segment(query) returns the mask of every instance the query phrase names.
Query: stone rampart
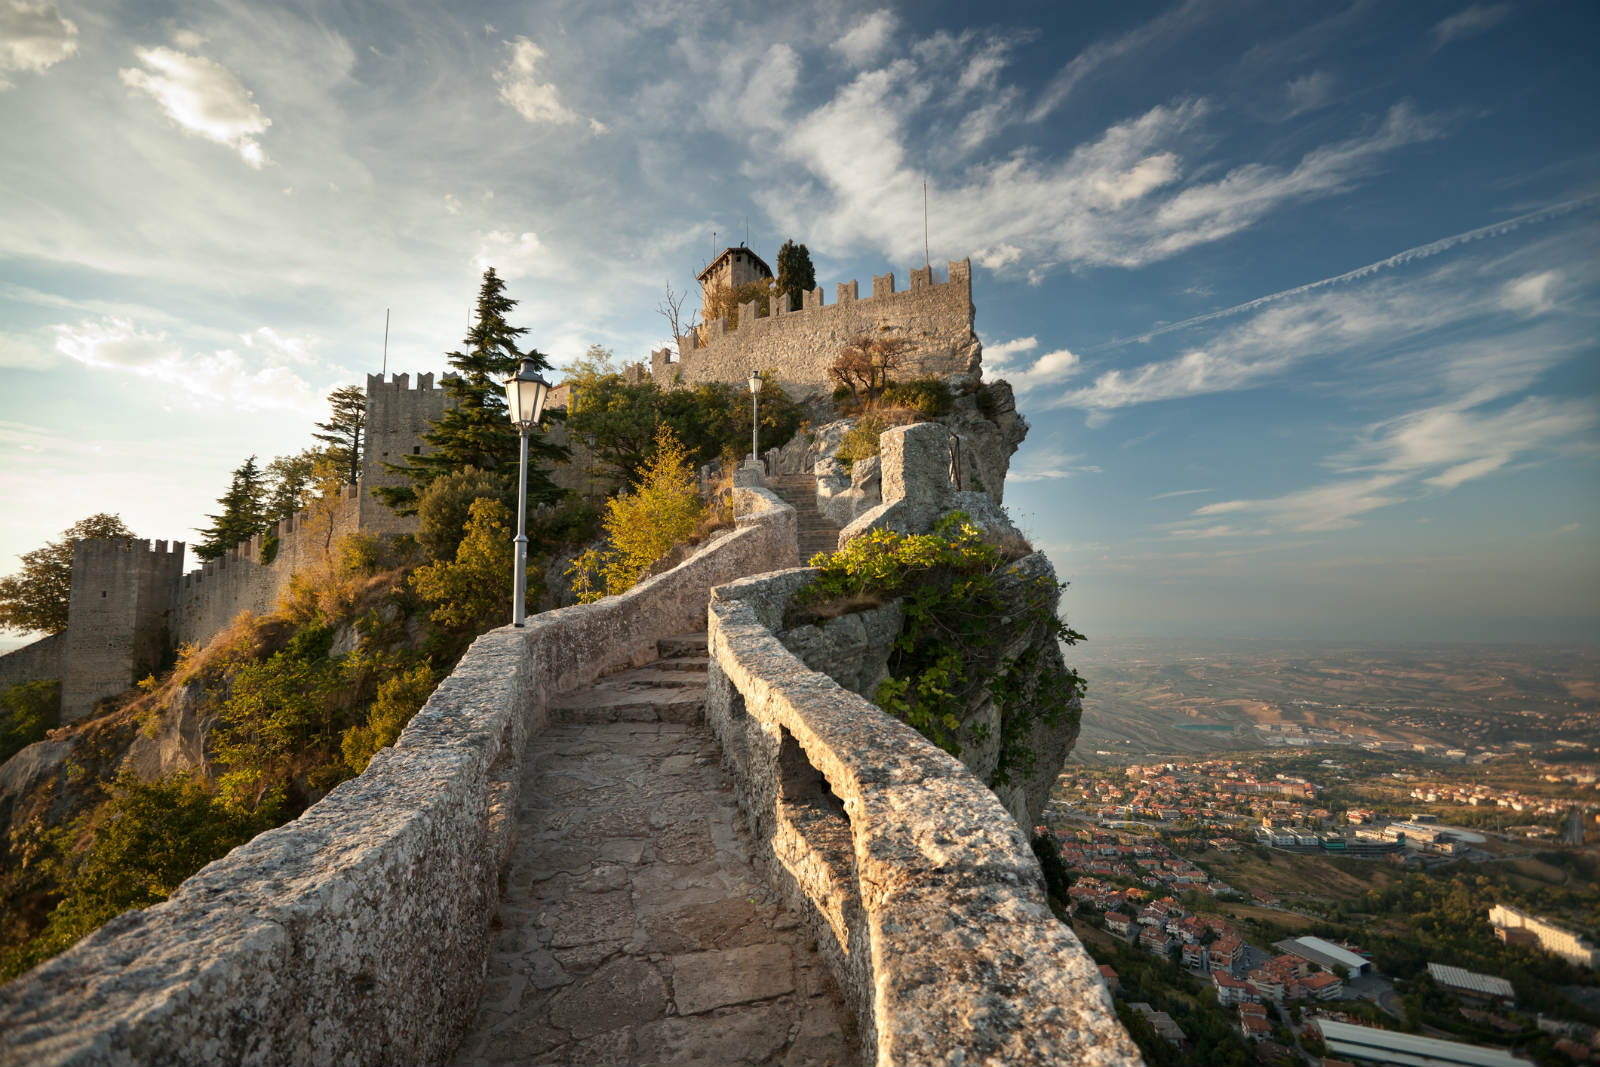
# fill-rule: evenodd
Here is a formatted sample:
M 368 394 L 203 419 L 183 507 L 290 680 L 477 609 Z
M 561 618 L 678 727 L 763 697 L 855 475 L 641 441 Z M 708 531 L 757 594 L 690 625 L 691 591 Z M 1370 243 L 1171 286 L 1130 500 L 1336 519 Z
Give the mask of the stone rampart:
M 360 480 L 363 492 L 360 504 L 360 526 L 364 531 L 380 534 L 400 534 L 413 532 L 414 520 L 396 515 L 372 494 L 374 489 L 408 484 L 404 477 L 386 469 L 385 464 L 398 464 L 429 450 L 422 436 L 431 430 L 431 424 L 443 414 L 450 400 L 442 382 L 436 387 L 432 373 L 418 373 L 415 389 L 410 387 L 410 374 L 395 373 L 387 383 L 381 375 L 367 375 L 366 396 L 365 436 Z
M 43 638 L 0 656 L 0 692 L 16 685 L 37 680 L 60 679 L 66 643 L 65 634 L 55 634 Z
M 822 952 L 853 1004 L 863 1037 L 864 1063 L 1060 1064 L 1138 1064 L 1141 1056 L 1120 1023 L 1093 961 L 1047 905 L 1042 874 L 1026 840 L 993 793 L 956 760 L 866 700 L 804 666 L 775 636 L 788 598 L 816 572 L 800 569 L 736 582 L 715 590 L 710 608 L 707 719 L 733 769 L 760 855 L 798 914 L 806 914 Z
M 795 512 L 762 489 L 738 493 L 739 526 L 676 567 L 617 597 L 533 616 L 522 629 L 506 626 L 481 636 L 408 726 L 395 746 L 377 754 L 363 775 L 340 785 L 292 824 L 264 833 L 191 877 L 164 903 L 120 916 L 70 950 L 14 981 L 0 996 L 0 1065 L 445 1063 L 475 1015 L 485 973 L 499 874 L 510 852 L 524 747 L 547 723 L 548 698 L 615 668 L 646 661 L 658 637 L 703 627 L 710 586 L 794 563 Z
M 125 691 L 136 679 L 157 669 L 169 642 L 170 590 L 182 566 L 184 543 L 159 540 L 112 538 L 75 541 L 70 584 L 68 625 L 63 655 L 61 719 L 66 723 L 89 715 L 100 698 Z
M 755 302 L 741 306 L 737 329 L 729 331 L 721 318 L 706 323 L 701 333 L 678 338 L 679 360 L 671 361 L 669 349 L 651 353 L 652 377 L 662 388 L 689 387 L 708 382 L 743 383 L 752 369 L 776 371 L 776 383 L 795 399 L 832 392 L 828 371 L 846 343 L 860 336 L 899 338 L 910 342 L 903 364 L 903 377 L 977 373 L 981 350 L 974 331 L 970 260 L 949 261 L 947 282 L 935 284 L 931 267 L 911 271 L 911 289 L 896 293 L 893 273 L 875 277 L 871 297 L 860 297 L 857 281 L 838 284 L 835 304 L 825 305 L 822 287 L 805 294 L 803 308 L 789 309 L 787 294 L 773 297 L 771 316 L 758 316 Z
M 270 564 L 259 563 L 265 536 L 257 535 L 179 578 L 172 592 L 173 638 L 179 642 L 202 644 L 228 626 L 241 611 L 263 614 L 275 610 L 294 573 L 308 571 L 329 558 L 340 538 L 359 529 L 359 514 L 363 504 L 356 486 L 343 486 L 337 499 L 319 503 L 279 521 L 273 532 L 280 544 Z

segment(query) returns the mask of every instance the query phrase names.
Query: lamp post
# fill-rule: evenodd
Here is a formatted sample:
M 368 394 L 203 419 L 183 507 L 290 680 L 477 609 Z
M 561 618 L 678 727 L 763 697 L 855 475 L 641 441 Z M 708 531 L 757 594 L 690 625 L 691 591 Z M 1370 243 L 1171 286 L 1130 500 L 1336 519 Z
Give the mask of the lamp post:
M 525 615 L 527 541 L 526 531 L 526 484 L 528 457 L 528 437 L 531 430 L 540 420 L 551 385 L 537 373 L 534 359 L 523 356 L 517 372 L 504 380 L 511 420 L 518 430 L 520 439 L 520 458 L 518 484 L 518 506 L 514 561 L 512 625 L 523 628 Z
M 752 369 L 748 382 L 749 389 L 752 396 L 752 459 L 754 463 L 759 463 L 758 432 L 758 397 L 763 385 L 763 381 L 758 370 Z

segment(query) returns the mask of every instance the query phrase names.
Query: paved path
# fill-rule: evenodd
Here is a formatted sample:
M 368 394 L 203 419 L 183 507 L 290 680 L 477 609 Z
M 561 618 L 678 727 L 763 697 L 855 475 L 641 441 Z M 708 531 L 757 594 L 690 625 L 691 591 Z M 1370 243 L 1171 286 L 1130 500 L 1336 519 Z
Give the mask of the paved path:
M 715 744 L 700 720 L 705 680 L 704 638 L 662 641 L 662 661 L 607 678 L 555 705 L 550 729 L 530 740 L 519 811 L 519 838 L 502 893 L 498 941 L 477 1020 L 457 1053 L 455 1064 L 848 1064 L 858 1058 L 855 1029 L 811 940 L 750 864 L 751 844 Z

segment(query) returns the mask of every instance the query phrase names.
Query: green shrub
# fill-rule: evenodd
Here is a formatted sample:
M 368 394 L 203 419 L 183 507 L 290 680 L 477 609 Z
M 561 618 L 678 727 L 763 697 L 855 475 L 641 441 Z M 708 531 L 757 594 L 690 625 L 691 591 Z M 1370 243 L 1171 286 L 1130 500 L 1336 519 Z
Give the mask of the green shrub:
M 874 413 L 868 413 L 860 418 L 856 425 L 844 434 L 836 458 L 849 470 L 857 460 L 880 454 L 879 436 L 889 425 L 884 416 Z
M 935 418 L 949 413 L 953 406 L 953 396 L 949 386 L 942 378 L 926 377 L 890 385 L 882 394 L 881 401 L 888 406 L 909 408 L 931 418 Z
M 1030 774 L 1035 757 L 1027 742 L 1035 720 L 1058 726 L 1071 722 L 1073 699 L 1084 691 L 1083 679 L 1068 667 L 1044 661 L 1035 645 L 1009 659 L 1002 657 L 1004 643 L 1021 629 L 1036 628 L 1070 645 L 1084 636 L 1068 628 L 1053 612 L 1060 584 L 1046 579 L 1024 588 L 1027 600 L 1020 605 L 1007 599 L 996 580 L 1006 561 L 964 512 L 955 511 L 940 519 L 932 534 L 906 536 L 882 528 L 857 539 L 833 555 L 819 554 L 810 561 L 822 573 L 795 595 L 786 624 L 790 626 L 902 596 L 904 621 L 889 656 L 889 677 L 876 690 L 873 701 L 952 755 L 960 756 L 959 736 L 965 714 L 980 691 L 986 688 L 1000 714 L 1001 747 L 990 787 L 1008 784 L 1013 773 Z M 994 623 L 1006 616 L 1012 625 L 1001 628 Z
M 419 526 L 416 537 L 431 559 L 448 561 L 454 559 L 464 534 L 474 502 L 483 497 L 502 503 L 508 511 L 515 503 L 514 497 L 508 501 L 504 480 L 488 472 L 469 466 L 434 479 L 418 500 Z
M 28 745 L 44 739 L 47 732 L 59 724 L 60 698 L 60 682 L 53 680 L 41 680 L 19 684 L 0 693 L 0 765 Z
M 389 678 L 379 685 L 377 697 L 369 711 L 366 723 L 355 726 L 346 731 L 341 741 L 341 752 L 346 765 L 357 774 L 362 772 L 376 752 L 393 744 L 414 715 L 423 705 L 436 687 L 436 677 L 427 665 L 420 665 Z
M 274 529 L 263 536 L 258 559 L 259 563 L 264 566 L 269 565 L 274 562 L 280 549 L 280 538 Z

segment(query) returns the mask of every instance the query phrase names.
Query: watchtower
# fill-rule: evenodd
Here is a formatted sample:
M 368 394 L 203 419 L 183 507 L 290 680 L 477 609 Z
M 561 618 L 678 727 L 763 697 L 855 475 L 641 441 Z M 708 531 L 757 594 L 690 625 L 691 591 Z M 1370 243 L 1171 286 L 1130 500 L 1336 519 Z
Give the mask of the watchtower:
M 742 245 L 727 248 L 706 267 L 698 277 L 702 287 L 702 308 L 711 307 L 713 295 L 717 290 L 730 290 L 745 284 L 774 276 L 770 267 L 750 249 Z
M 63 661 L 61 721 L 65 722 L 89 716 L 99 699 L 119 693 L 158 667 L 169 644 L 168 611 L 173 591 L 182 573 L 184 543 L 115 538 L 79 540 L 74 546 L 65 655 Z
M 429 450 L 423 436 L 449 405 L 449 394 L 442 388 L 435 388 L 433 373 L 417 374 L 416 389 L 410 388 L 410 374 L 396 373 L 388 383 L 381 375 L 367 375 L 365 428 L 366 442 L 362 458 L 359 526 L 362 531 L 378 534 L 399 534 L 411 532 L 415 522 L 396 515 L 372 494 L 374 488 L 405 485 L 405 478 L 386 469 L 384 465 L 404 462 L 407 457 L 426 454 Z

